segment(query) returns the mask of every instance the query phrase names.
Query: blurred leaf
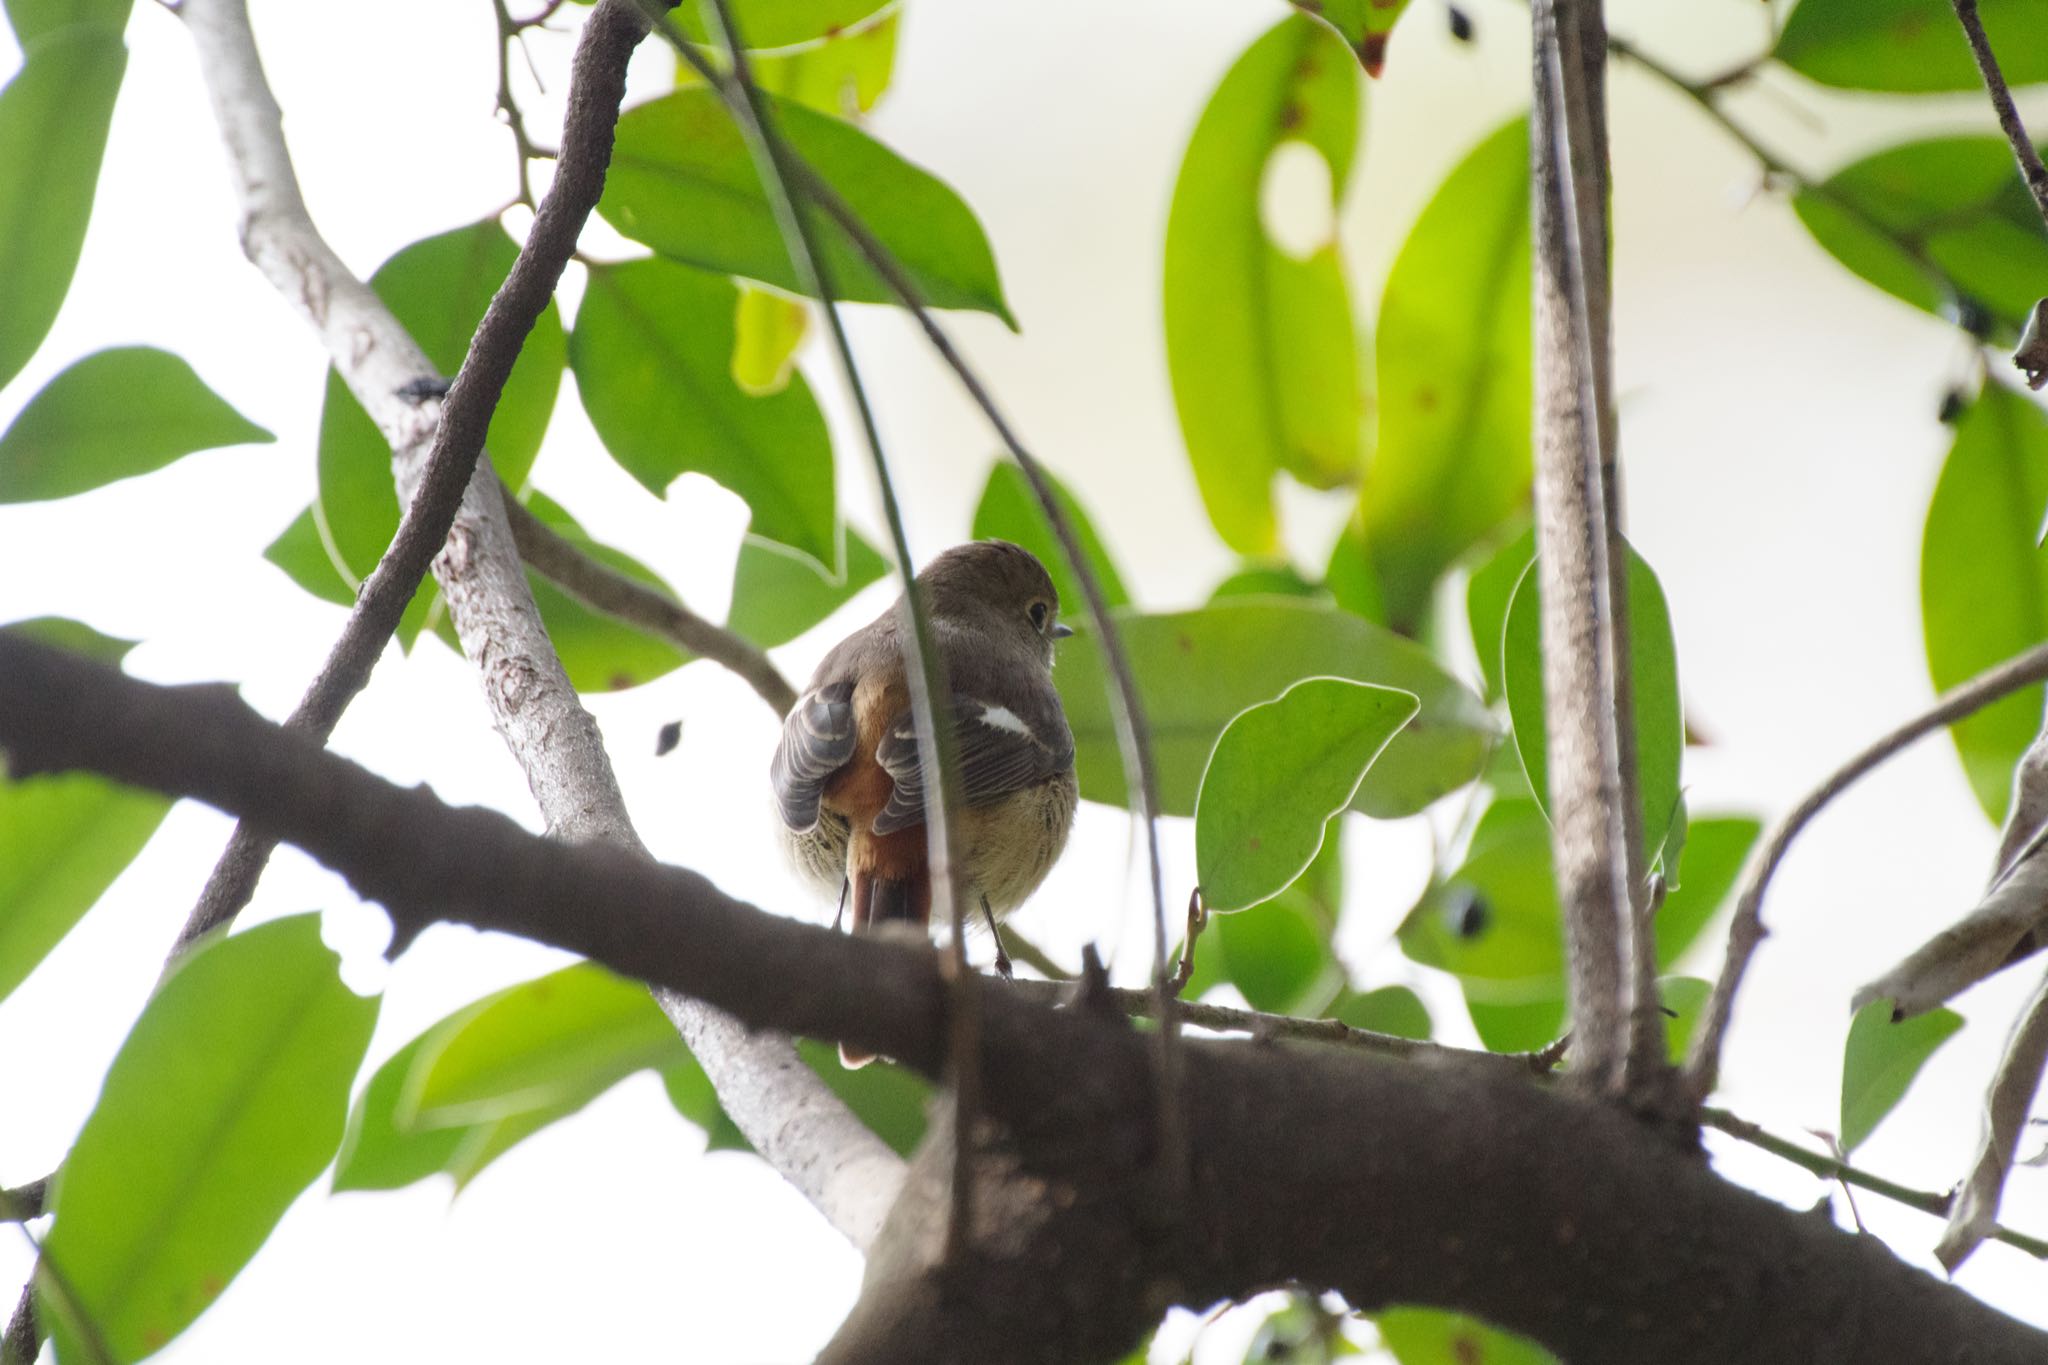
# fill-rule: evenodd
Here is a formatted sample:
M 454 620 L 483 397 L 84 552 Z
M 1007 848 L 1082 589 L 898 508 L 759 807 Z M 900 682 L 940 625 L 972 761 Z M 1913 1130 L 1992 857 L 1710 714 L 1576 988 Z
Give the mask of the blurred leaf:
M 494 218 L 430 237 L 403 248 L 383 264 L 370 279 L 372 287 L 443 375 L 456 374 L 491 298 L 516 260 L 518 247 Z M 315 514 L 327 545 L 345 575 L 351 592 L 375 567 L 400 524 L 389 446 L 330 366 L 322 409 L 318 452 L 319 492 Z M 523 488 L 545 432 L 559 388 L 566 350 L 559 312 L 551 301 L 526 339 L 485 437 L 492 463 L 509 489 Z M 397 633 L 408 649 L 424 623 L 436 587 L 424 584 Z
M 2036 546 L 2035 531 L 2048 504 L 2048 417 L 2030 399 L 1991 382 L 1961 418 L 1928 509 L 1921 552 L 1921 606 L 1931 681 L 1940 692 L 2048 637 L 2048 560 Z M 2043 688 L 2035 684 L 1957 722 L 1950 730 L 1974 794 L 1994 823 L 2003 821 L 2015 765 L 2042 725 Z
M 42 387 L 0 437 L 0 504 L 62 498 L 159 469 L 194 451 L 276 439 L 267 430 L 250 422 L 206 386 L 183 358 L 147 346 L 102 349 L 72 364 Z
M 1347 521 L 1334 546 L 1325 573 L 1323 586 L 1343 609 L 1381 626 L 1386 625 L 1386 605 L 1360 518 L 1355 515 Z
M 1224 973 L 1254 1010 L 1288 1014 L 1304 1007 L 1304 1001 L 1313 999 L 1316 1006 L 1342 984 L 1331 976 L 1338 969 L 1327 942 L 1327 930 L 1320 931 L 1310 914 L 1300 906 L 1276 900 L 1240 914 L 1222 916 L 1211 923 L 1212 951 L 1220 951 Z
M 743 540 L 737 561 L 728 628 L 762 647 L 771 648 L 790 641 L 827 618 L 862 589 L 890 572 L 887 560 L 852 529 L 844 527 L 846 572 L 838 583 L 823 576 L 811 560 L 750 534 Z
M 396 1189 L 445 1170 L 473 1131 L 459 1126 L 419 1129 L 398 1123 L 401 1098 L 424 1046 L 431 1042 L 437 1029 L 431 1028 L 409 1042 L 380 1066 L 351 1108 L 336 1163 L 333 1191 Z
M 1235 599 L 1190 612 L 1163 615 L 1119 614 L 1117 623 L 1147 710 L 1163 814 L 1192 815 L 1201 774 L 1218 735 L 1240 711 L 1273 697 L 1304 677 L 1345 676 L 1413 693 L 1422 705 L 1416 719 L 1389 744 L 1361 785 L 1353 808 L 1380 819 L 1412 814 L 1477 776 L 1495 731 L 1479 699 L 1443 673 L 1421 648 L 1349 613 L 1322 604 L 1265 598 Z M 1077 743 L 1076 767 L 1084 798 L 1118 806 L 1126 800 L 1122 769 L 1105 692 L 1099 648 L 1086 630 L 1061 646 L 1055 675 Z
M 30 33 L 57 23 L 57 6 L 10 0 L 9 15 L 21 31 L 25 61 L 0 93 L 0 244 L 0 387 L 11 381 L 41 344 L 57 314 L 75 271 L 92 207 L 110 119 L 128 57 L 117 27 L 86 23 L 44 33 L 31 44 Z
M 893 1064 L 877 1063 L 851 1071 L 840 1063 L 836 1047 L 803 1039 L 797 1044 L 800 1055 L 857 1117 L 899 1154 L 909 1156 L 924 1136 L 931 1086 L 918 1076 Z
M 1401 1365 L 1559 1365 L 1553 1356 L 1525 1339 L 1493 1328 L 1476 1319 L 1436 1309 L 1407 1307 L 1384 1310 L 1376 1318 L 1384 1346 Z
M 81 622 L 56 616 L 44 616 L 13 621 L 0 626 L 0 634 L 14 634 L 81 656 L 110 667 L 119 668 L 138 642 L 106 635 Z
M 2042 292 L 2041 279 L 2048 274 L 2048 230 L 2018 176 L 2008 143 L 1994 137 L 1940 137 L 1890 147 L 1855 162 L 1793 197 L 1795 211 L 1814 238 L 1853 273 L 1917 308 L 1958 321 L 1968 310 L 1988 314 L 1993 336 L 2011 342 Z M 1969 68 L 1968 52 L 1950 17 L 1932 9 L 1942 41 Z
M 894 68 L 900 9 L 875 22 L 786 52 L 756 58 L 751 67 L 756 86 L 772 94 L 832 116 L 851 120 L 871 111 L 889 84 Z
M 1195 819 L 1198 879 L 1210 909 L 1223 912 L 1246 909 L 1277 894 L 1303 873 L 1320 849 L 1328 820 L 1349 806 L 1367 769 L 1419 708 L 1414 694 L 1327 676 L 1298 682 L 1272 701 L 1253 706 L 1233 718 L 1217 741 L 1200 784 Z
M 735 34 L 749 51 L 790 47 L 823 39 L 853 26 L 891 4 L 894 0 L 729 0 Z M 687 39 L 701 45 L 715 42 L 698 7 L 685 4 L 675 10 L 670 23 Z
M 1668 970 L 1697 938 L 1731 893 L 1761 829 L 1760 822 L 1750 817 L 1701 817 L 1689 822 L 1686 849 L 1686 876 L 1683 882 L 1669 891 L 1656 919 L 1657 961 L 1660 970 Z
M 1532 474 L 1530 414 L 1532 402 L 1527 125 L 1518 117 L 1487 138 L 1451 172 L 1414 225 L 1388 276 L 1378 324 L 1379 440 L 1360 500 L 1366 541 L 1373 553 L 1391 624 L 1412 633 L 1426 614 L 1432 585 L 1447 566 L 1526 504 Z
M 1844 1049 L 1839 1137 L 1845 1153 L 1853 1152 L 1898 1104 L 1927 1060 L 1964 1025 L 1963 1017 L 1942 1006 L 1896 1023 L 1891 1020 L 1893 1005 L 1889 999 L 1877 999 L 1859 1009 L 1852 1020 Z
M 684 1046 L 647 989 L 585 961 L 495 993 L 437 1026 L 428 1035 L 399 1099 L 397 1118 L 418 1128 L 473 1124 L 575 1101 L 578 1106 L 639 1070 L 669 1064 Z
M 590 609 L 529 568 L 527 578 L 550 639 L 575 689 L 585 692 L 621 690 L 648 682 L 677 668 L 693 657 L 664 639 L 643 632 L 611 616 Z M 659 576 L 631 556 L 592 539 L 565 510 L 537 490 L 529 495 L 526 506 L 537 518 L 589 558 L 673 601 L 676 595 Z
M 92 26 L 107 30 L 116 38 L 124 31 L 132 6 L 132 0 L 5 0 L 4 8 L 19 45 L 25 50 L 37 39 L 71 25 Z
M 1638 790 L 1645 869 L 1654 863 L 1671 827 L 1679 799 L 1683 730 L 1673 634 L 1662 590 L 1654 572 L 1631 548 L 1628 581 L 1629 640 L 1634 676 Z M 1539 578 L 1533 563 L 1517 588 L 1509 609 L 1504 638 L 1505 686 L 1515 738 L 1531 788 L 1544 808 L 1548 808 L 1547 764 Z
M 756 398 L 741 391 L 731 377 L 737 292 L 732 282 L 657 258 L 589 269 L 589 285 L 577 316 L 569 350 L 586 410 L 615 461 L 658 497 L 684 472 L 702 473 L 745 500 L 752 512 L 752 532 L 811 556 L 829 570 L 837 560 L 832 446 L 826 423 L 800 374 L 780 393 Z
M 809 315 L 808 304 L 774 291 L 752 286 L 741 286 L 735 313 L 735 338 L 730 370 L 736 386 L 749 397 L 763 397 L 784 391 L 794 373 L 794 357 L 807 331 Z
M 75 1320 L 57 1308 L 62 1299 L 73 1299 L 115 1360 L 135 1360 L 155 1351 L 190 1324 L 239 1272 L 290 1204 L 331 1159 L 342 1130 L 349 1086 L 374 1026 L 379 1002 L 354 996 L 338 979 L 336 956 L 319 942 L 319 916 L 302 914 L 211 941 L 183 962 L 148 1004 L 110 1067 L 103 1090 L 57 1178 L 51 1204 L 57 1219 L 45 1242 L 47 1257 L 65 1273 L 63 1296 L 42 1285 L 41 1304 L 63 1360 L 90 1360 Z
M 1469 1015 L 1484 1048 L 1495 1053 L 1518 1053 L 1542 1049 L 1560 1038 L 1566 1030 L 1567 1011 L 1561 982 L 1552 993 L 1524 995 L 1524 987 L 1502 988 L 1492 983 L 1469 981 L 1462 983 Z
M 81 773 L 0 782 L 0 931 L 0 1001 L 12 992 L 87 912 L 148 841 L 172 804 L 168 799 Z M 46 629 L 33 632 L 52 644 L 64 642 Z M 86 630 L 72 622 L 61 625 Z
M 1495 800 L 1481 816 L 1463 863 L 1425 894 L 1398 930 L 1402 950 L 1412 960 L 1467 978 L 1514 984 L 1526 995 L 1548 994 L 1554 985 L 1561 997 L 1565 959 L 1560 913 L 1551 861 L 1549 824 L 1533 802 L 1516 799 Z
M 1486 698 L 1493 700 L 1502 696 L 1503 639 L 1509 605 L 1524 573 L 1534 561 L 1534 531 L 1530 527 L 1507 541 L 1472 572 L 1467 587 L 1467 614 L 1474 650 L 1483 674 Z
M 1708 981 L 1690 977 L 1662 977 L 1658 982 L 1660 1004 L 1669 1012 L 1665 1018 L 1667 1058 L 1674 1066 L 1682 1064 L 1689 1052 L 1693 1034 L 1712 988 Z
M 1290 565 L 1268 565 L 1246 563 L 1222 581 L 1210 592 L 1210 603 L 1235 597 L 1252 597 L 1275 596 L 1309 598 L 1329 600 L 1330 595 L 1325 589 L 1308 581 Z
M 1940 7 L 1915 0 L 1800 0 L 1787 20 L 1771 56 L 1820 84 L 1842 88 L 1899 93 L 1980 91 L 1980 75 L 1951 15 Z M 2038 35 L 2042 12 L 2037 0 L 1980 0 L 1979 7 L 1990 35 L 2009 35 L 2013 40 L 1997 44 L 2003 75 L 2014 86 L 2048 79 L 2048 43 L 2019 41 L 2027 33 Z
M 1173 195 L 1164 248 L 1165 344 L 1174 397 L 1189 458 L 1211 520 L 1226 543 L 1244 555 L 1268 555 L 1280 548 L 1270 483 L 1281 468 L 1317 488 L 1354 482 L 1361 470 L 1364 402 L 1356 338 L 1338 245 L 1334 238 L 1300 259 L 1270 241 L 1261 219 L 1262 184 L 1279 148 L 1292 141 L 1310 147 L 1327 166 L 1332 214 L 1342 197 L 1358 138 L 1361 94 L 1358 72 L 1329 28 L 1298 13 L 1282 20 L 1250 47 L 1223 78 L 1190 139 Z
M 739 132 L 713 92 L 699 86 L 630 109 L 619 119 L 616 146 L 599 211 L 615 229 L 673 260 L 802 292 Z M 988 311 L 1013 326 L 988 242 L 972 212 L 951 189 L 852 126 L 797 104 L 775 100 L 774 117 L 785 140 L 838 194 L 904 267 L 930 306 Z M 836 296 L 847 302 L 893 302 L 895 297 L 837 225 L 819 212 L 814 227 Z
M 662 1081 L 671 1103 L 681 1116 L 706 1132 L 707 1152 L 727 1150 L 746 1152 L 753 1150 L 720 1105 L 715 1089 L 694 1057 L 685 1055 L 661 1070 Z
M 1005 459 L 994 464 L 974 514 L 972 533 L 976 539 L 996 538 L 1010 541 L 1032 552 L 1046 567 L 1058 592 L 1061 616 L 1072 623 L 1085 619 L 1087 607 L 1080 585 L 1021 468 Z M 1062 482 L 1048 471 L 1044 474 L 1062 511 L 1071 526 L 1109 608 L 1126 607 L 1129 599 L 1117 569 L 1084 508 Z
M 1367 72 L 1376 77 L 1382 74 L 1388 40 L 1396 22 L 1407 7 L 1408 0 L 1290 0 L 1301 10 L 1317 15 L 1337 29 Z
M 1428 1040 L 1433 1034 L 1433 1024 L 1427 1009 L 1413 990 L 1405 986 L 1394 985 L 1363 992 L 1345 991 L 1326 1013 L 1351 1027 L 1385 1035 L 1422 1040 Z
M 264 558 L 282 571 L 297 585 L 320 600 L 351 608 L 356 600 L 356 592 L 327 546 L 321 531 L 315 507 L 309 506 L 264 550 Z

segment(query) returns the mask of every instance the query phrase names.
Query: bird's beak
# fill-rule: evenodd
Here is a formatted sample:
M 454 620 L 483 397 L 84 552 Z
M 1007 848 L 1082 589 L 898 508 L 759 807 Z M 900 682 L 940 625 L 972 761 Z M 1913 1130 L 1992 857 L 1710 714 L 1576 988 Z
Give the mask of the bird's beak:
M 1068 638 L 1075 634 L 1074 628 L 1064 623 L 1057 623 L 1050 632 L 1051 639 L 1058 640 Z

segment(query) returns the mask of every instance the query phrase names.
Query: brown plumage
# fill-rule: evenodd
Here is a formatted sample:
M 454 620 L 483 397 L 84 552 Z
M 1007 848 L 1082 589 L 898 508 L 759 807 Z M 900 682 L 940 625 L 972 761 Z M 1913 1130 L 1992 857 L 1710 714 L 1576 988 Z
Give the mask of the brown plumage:
M 935 559 L 918 578 L 949 691 L 961 784 L 958 859 L 970 902 L 993 918 L 1016 907 L 1040 884 L 1064 845 L 1077 801 L 1073 742 L 1051 675 L 1054 641 L 1071 632 L 1058 622 L 1058 596 L 1043 566 L 1027 551 L 1003 541 L 982 541 L 954 547 Z M 923 811 L 925 775 L 919 763 L 899 638 L 900 602 L 829 651 L 786 721 L 770 770 L 789 849 L 797 866 L 831 895 L 850 887 L 854 933 L 901 921 L 926 929 L 932 908 Z

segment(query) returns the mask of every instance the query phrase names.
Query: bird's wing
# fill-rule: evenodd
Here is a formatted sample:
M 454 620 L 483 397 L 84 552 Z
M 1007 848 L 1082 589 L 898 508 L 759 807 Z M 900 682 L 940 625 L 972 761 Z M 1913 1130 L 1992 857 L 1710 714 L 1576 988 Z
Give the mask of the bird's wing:
M 1049 683 L 1044 697 L 1009 705 L 957 692 L 951 697 L 958 764 L 965 806 L 985 805 L 1071 769 L 1074 759 L 1074 741 Z M 876 759 L 893 780 L 892 796 L 874 822 L 873 831 L 881 836 L 924 820 L 924 772 L 918 760 L 916 732 L 908 711 L 894 719 L 877 749 Z
M 849 680 L 822 685 L 800 697 L 787 717 L 771 763 L 771 781 L 784 822 L 793 832 L 805 833 L 817 825 L 824 785 L 854 754 L 857 735 L 852 703 L 853 682 Z

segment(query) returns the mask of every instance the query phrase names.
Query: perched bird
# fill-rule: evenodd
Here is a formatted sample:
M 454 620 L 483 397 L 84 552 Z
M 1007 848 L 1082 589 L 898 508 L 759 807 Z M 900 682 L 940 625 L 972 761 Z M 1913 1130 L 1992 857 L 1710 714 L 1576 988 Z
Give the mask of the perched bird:
M 1031 553 L 1008 542 L 990 540 L 955 546 L 932 561 L 917 579 L 949 694 L 959 771 L 957 860 L 971 908 L 978 906 L 994 932 L 995 918 L 1019 905 L 1041 882 L 1065 844 L 1077 802 L 1074 744 L 1052 677 L 1054 642 L 1073 632 L 1058 621 L 1059 597 L 1045 569 Z M 830 894 L 851 892 L 853 933 L 899 922 L 926 929 L 932 892 L 924 819 L 925 770 L 921 769 L 900 640 L 900 601 L 829 651 L 786 720 L 770 771 L 790 855 L 801 870 Z M 1009 970 L 997 936 L 998 968 Z

